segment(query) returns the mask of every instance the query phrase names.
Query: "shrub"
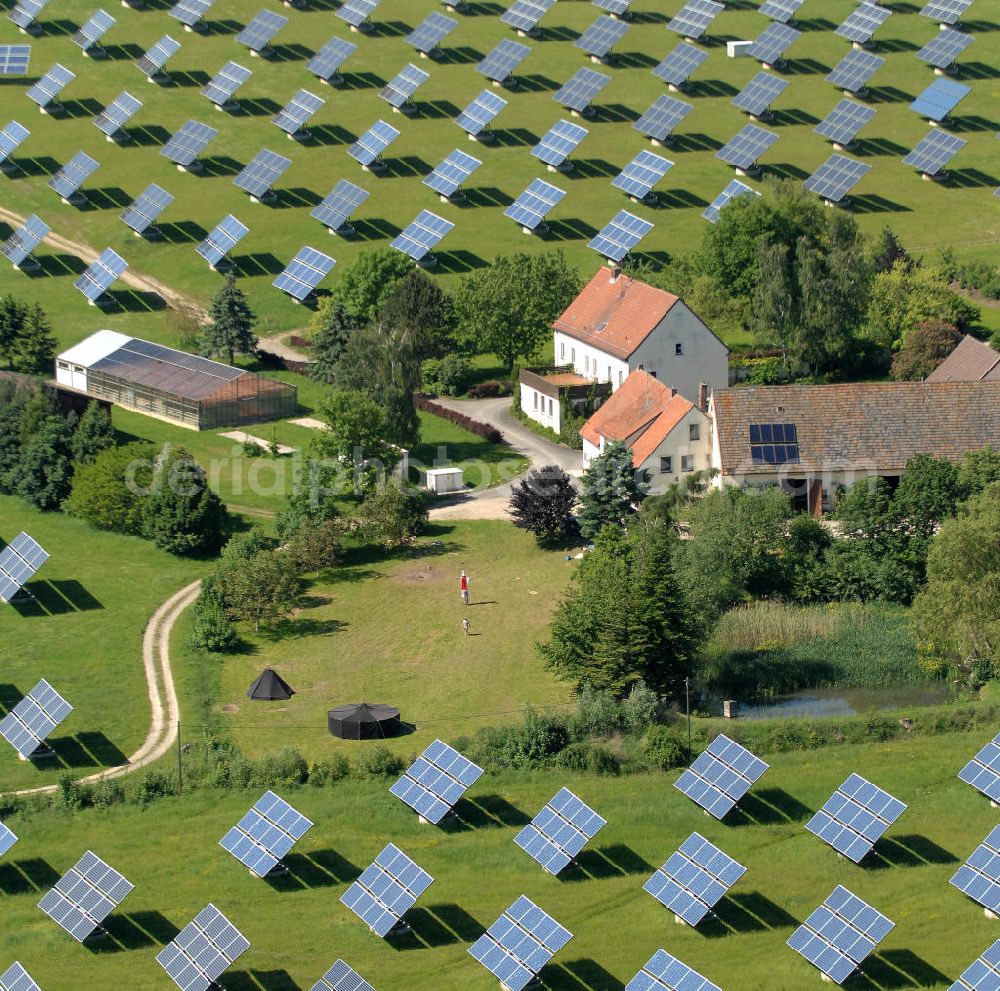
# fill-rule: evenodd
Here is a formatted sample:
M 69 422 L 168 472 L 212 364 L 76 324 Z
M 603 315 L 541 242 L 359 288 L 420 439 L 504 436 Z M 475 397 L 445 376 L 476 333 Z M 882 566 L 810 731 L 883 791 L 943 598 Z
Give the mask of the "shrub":
M 645 761 L 648 767 L 663 770 L 667 770 L 682 766 L 688 762 L 687 743 L 672 729 L 665 726 L 653 726 L 647 734 L 644 753 Z
M 569 744 L 555 757 L 555 764 L 559 767 L 573 771 L 617 775 L 621 768 L 621 763 L 617 754 L 607 746 L 582 742 Z
M 475 399 L 484 398 L 496 398 L 510 395 L 512 390 L 509 383 L 493 380 L 490 380 L 479 383 L 468 390 L 468 396 Z
M 348 777 L 351 771 L 350 760 L 343 754 L 334 754 L 312 764 L 309 771 L 309 784 L 318 787 L 327 786 Z
M 577 711 L 570 721 L 569 726 L 571 736 L 577 740 L 592 736 L 609 736 L 618 731 L 624 723 L 622 707 L 611 693 L 596 691 L 588 686 L 581 690 L 577 704 Z
M 393 753 L 383 745 L 378 745 L 369 750 L 362 751 L 356 762 L 356 769 L 359 777 L 367 779 L 394 777 L 402 773 L 407 765 L 403 758 Z
M 629 733 L 638 733 L 650 726 L 657 720 L 660 708 L 660 700 L 656 693 L 646 686 L 645 682 L 639 681 L 632 688 L 628 696 L 621 704 L 622 726 Z
M 146 772 L 138 781 L 135 793 L 135 800 L 140 804 L 144 805 L 163 797 L 176 794 L 176 783 L 173 778 L 162 772 L 154 770 Z
M 261 787 L 294 787 L 307 781 L 309 774 L 309 767 L 304 757 L 294 747 L 285 747 L 276 754 L 266 754 L 256 762 L 256 767 L 252 782 Z
M 84 786 L 75 782 L 70 774 L 64 774 L 58 778 L 58 791 L 60 804 L 64 809 L 75 812 L 90 806 L 92 802 L 88 789 Z
M 429 359 L 424 362 L 421 369 L 423 386 L 430 391 L 451 396 L 459 395 L 466 390 L 471 371 L 467 358 L 458 354 L 449 354 L 439 360 Z
M 92 788 L 93 805 L 99 808 L 105 808 L 122 803 L 125 798 L 125 789 L 123 784 L 115 779 L 102 779 Z
M 263 456 L 264 452 L 262 448 L 254 441 L 248 438 L 242 442 L 242 453 L 244 457 L 251 458 L 259 458 Z
M 196 603 L 195 616 L 188 642 L 192 649 L 218 653 L 232 653 L 240 648 L 242 641 L 235 627 L 227 617 L 223 608 L 215 599 L 213 595 L 204 598 L 200 595 Z

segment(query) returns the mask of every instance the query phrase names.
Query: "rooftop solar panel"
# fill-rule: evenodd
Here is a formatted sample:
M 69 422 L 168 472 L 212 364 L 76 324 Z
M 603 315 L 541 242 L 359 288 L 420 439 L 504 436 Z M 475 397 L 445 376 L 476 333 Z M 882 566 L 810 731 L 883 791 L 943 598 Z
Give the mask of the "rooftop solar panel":
M 180 0 L 170 9 L 169 14 L 184 25 L 186 30 L 191 30 L 201 25 L 202 20 L 214 5 L 215 0 Z
M 748 429 L 748 441 L 752 463 L 777 465 L 798 463 L 800 459 L 796 424 L 784 422 L 776 423 L 750 423 Z
M 280 865 L 282 859 L 314 823 L 299 813 L 287 802 L 269 789 L 220 841 L 220 845 L 259 877 L 264 877 Z
M 653 224 L 626 211 L 622 210 L 593 238 L 588 243 L 588 247 L 598 252 L 611 262 L 621 262 L 653 228 Z
M 971 87 L 950 79 L 939 78 L 927 87 L 910 105 L 910 109 L 922 116 L 932 121 L 939 122 L 946 120 L 954 109 L 971 90 Z
M 1000 804 L 1000 733 L 988 743 L 963 767 L 958 776 L 964 782 L 971 785 L 995 803 Z
M 128 265 L 113 249 L 108 248 L 101 252 L 96 261 L 92 263 L 76 281 L 74 285 L 93 305 L 127 269 Z
M 513 4 L 501 15 L 500 20 L 504 23 L 515 28 L 520 34 L 529 34 L 535 32 L 539 21 L 555 4 L 557 0 L 514 0 Z
M 996 826 L 952 877 L 950 883 L 994 915 L 1000 914 L 1000 826 Z
M 869 42 L 875 31 L 879 29 L 891 15 L 892 11 L 875 3 L 863 2 L 856 7 L 836 30 L 836 34 L 858 44 L 865 44 Z
M 290 137 L 303 136 L 307 133 L 306 126 L 313 116 L 324 106 L 326 101 L 304 89 L 300 89 L 271 121 Z
M 953 25 L 957 23 L 967 10 L 971 7 L 973 0 L 930 0 L 920 11 L 921 15 L 932 19 L 942 24 Z
M 760 13 L 779 23 L 790 23 L 805 0 L 767 0 L 757 9 Z
M 19 267 L 27 261 L 37 246 L 50 232 L 51 228 L 36 215 L 32 214 L 3 244 L 0 248 L 0 252 L 14 267 Z M 0 576 L 0 595 L 2 595 L 3 576 Z M 0 560 L 0 569 L 2 569 L 2 560 Z
M 283 291 L 296 300 L 301 301 L 307 299 L 336 264 L 335 259 L 309 246 L 304 246 L 271 284 Z
M 605 820 L 568 789 L 562 787 L 559 792 L 543 807 L 533 820 L 518 833 L 513 841 L 550 873 L 556 875 L 573 861 L 586 845 L 606 824 Z
M 810 176 L 804 181 L 804 187 L 830 203 L 840 203 L 847 194 L 871 169 L 871 165 L 859 162 L 838 154 L 833 154 Z
M 375 860 L 346 891 L 340 900 L 366 923 L 373 932 L 384 938 L 401 923 L 403 917 L 434 879 L 391 842 L 382 851 Z
M 451 812 L 460 798 L 482 776 L 483 770 L 456 750 L 436 739 L 424 751 L 398 781 L 390 788 L 390 792 L 409 806 L 428 822 L 438 824 Z M 462 170 L 468 175 L 482 163 L 468 156 L 463 157 L 471 161 L 461 163 Z M 457 151 L 452 155 L 463 155 Z
M 115 25 L 116 21 L 114 17 L 103 10 L 97 10 L 73 36 L 73 42 L 86 54 L 92 49 L 99 49 L 101 38 Z
M 659 949 L 627 985 L 624 991 L 721 991 L 717 986 L 664 950 Z
M 181 44 L 168 35 L 164 35 L 136 61 L 136 66 L 149 79 L 156 79 L 161 75 L 167 63 L 180 48 Z
M 65 202 L 80 197 L 80 186 L 99 168 L 99 163 L 90 156 L 81 151 L 77 153 L 51 177 L 48 184 Z
M 57 102 L 59 96 L 64 88 L 76 78 L 75 73 L 56 62 L 26 93 L 27 97 L 38 105 L 40 109 L 45 110 Z
M 110 139 L 121 134 L 130 120 L 143 106 L 142 102 L 125 90 L 117 96 L 113 102 L 94 118 L 93 122 L 96 127 Z
M 482 165 L 481 161 L 455 148 L 422 182 L 433 190 L 445 199 L 457 196 L 460 192 L 461 187 L 478 168 Z
M 160 155 L 167 158 L 180 167 L 193 167 L 198 157 L 212 140 L 217 136 L 219 130 L 194 120 L 188 120 L 167 142 L 160 150 Z
M 307 70 L 325 82 L 336 82 L 340 80 L 340 70 L 344 62 L 356 51 L 357 47 L 354 43 L 335 37 L 333 37 L 314 55 L 307 65 Z
M 0 991 L 42 991 L 38 985 L 19 962 L 15 963 L 0 975 Z
M 7 163 L 14 152 L 30 134 L 28 130 L 15 120 L 10 120 L 0 131 L 0 164 Z
M 814 128 L 814 132 L 841 146 L 847 146 L 853 143 L 858 134 L 872 119 L 876 114 L 876 109 L 845 98 L 838 102 L 826 117 Z
M 627 17 L 630 13 L 630 0 L 591 0 L 594 6 L 606 11 L 613 16 L 622 17 Z
M 674 87 L 681 87 L 687 82 L 690 76 L 709 56 L 708 51 L 682 42 L 652 70 L 653 75 Z
M 342 960 L 338 959 L 334 965 L 328 970 L 318 982 L 311 987 L 310 991 L 374 991 L 372 986 Z
M 146 233 L 153 227 L 161 214 L 173 202 L 174 198 L 171 194 L 154 183 L 149 185 L 133 202 L 122 215 L 121 219 L 138 235 Z
M 742 746 L 720 733 L 673 785 L 716 818 L 721 820 L 743 798 L 753 785 L 767 771 L 768 765 Z
M 554 100 L 562 106 L 578 113 L 584 113 L 593 101 L 611 80 L 611 77 L 588 68 L 580 68 L 553 96 Z
M 476 71 L 493 81 L 499 83 L 507 82 L 516 70 L 531 51 L 530 46 L 508 39 L 502 39 L 488 54 L 484 59 L 477 64 Z
M 240 44 L 245 45 L 252 53 L 257 55 L 266 54 L 270 51 L 272 39 L 288 24 L 288 18 L 273 11 L 262 9 L 252 19 L 236 36 L 235 41 Z
M 572 934 L 526 897 L 520 896 L 467 951 L 501 982 L 502 986 L 512 991 L 521 991 L 533 982 L 546 963 L 571 940 Z
M 213 268 L 220 264 L 233 248 L 245 237 L 249 229 L 232 215 L 227 215 L 206 237 L 195 249 Z
M 87 851 L 83 856 L 39 901 L 38 907 L 78 941 L 82 942 L 102 928 L 101 924 L 133 889 L 133 885 L 91 851 Z
M 429 55 L 437 51 L 441 43 L 457 26 L 458 21 L 434 10 L 414 29 L 406 37 L 405 41 L 422 54 Z
M 714 0 L 690 0 L 667 24 L 668 29 L 685 37 L 693 39 L 699 39 L 705 34 L 716 16 L 725 9 L 725 5 Z
M 546 216 L 566 195 L 565 191 L 551 185 L 540 179 L 535 179 L 519 197 L 504 212 L 504 216 L 514 220 L 524 229 L 532 232 L 542 227 Z
M 967 143 L 965 139 L 939 130 L 932 130 L 919 142 L 909 154 L 902 159 L 903 163 L 913 167 L 924 174 L 932 176 L 940 173 L 951 160 Z
M 568 157 L 588 134 L 587 130 L 581 126 L 565 120 L 558 120 L 532 150 L 531 154 L 553 169 L 563 166 Z
M 369 192 L 345 180 L 339 180 L 331 192 L 311 211 L 310 216 L 324 224 L 331 233 L 353 230 L 349 223 L 351 216 L 369 197 Z
M 37 30 L 36 23 L 37 19 L 48 4 L 49 0 L 19 0 L 9 15 L 9 19 L 24 32 Z
M 252 71 L 232 61 L 226 64 L 210 81 L 200 92 L 208 99 L 218 108 L 223 108 L 234 102 L 235 93 L 252 76 Z
M 740 170 L 749 170 L 754 168 L 758 158 L 778 140 L 779 135 L 752 124 L 747 124 L 722 148 L 714 156 Z
M 424 210 L 395 238 L 390 242 L 390 246 L 407 255 L 417 262 L 424 261 L 429 254 L 454 227 L 453 223 L 428 211 Z
M 455 119 L 455 123 L 468 133 L 471 137 L 483 136 L 488 132 L 491 124 L 496 117 L 507 105 L 507 101 L 488 90 L 483 90 Z
M 10 77 L 27 75 L 30 61 L 31 45 L 0 45 L 0 77 Z
M 413 64 L 408 64 L 380 91 L 380 97 L 388 103 L 396 110 L 409 106 L 412 101 L 412 96 L 421 85 L 429 78 L 429 74 Z
M 730 103 L 754 117 L 759 117 L 765 115 L 769 109 L 771 104 L 789 86 L 789 81 L 772 73 L 760 71 L 744 87 Z
M 1000 986 L 1000 940 L 996 940 L 972 965 L 967 968 L 948 991 L 996 991 Z
M 335 15 L 350 25 L 353 30 L 365 30 L 369 24 L 371 16 L 381 0 L 349 0 L 335 11 Z
M 645 890 L 683 921 L 692 926 L 697 926 L 712 910 L 727 892 L 746 872 L 745 868 L 695 831 L 680 847 L 652 876 L 644 885 Z
M 732 200 L 749 194 L 760 197 L 760 193 L 738 180 L 734 179 L 730 181 L 720 194 L 716 197 L 702 213 L 702 217 L 713 223 L 717 222 L 722 209 Z
M 666 175 L 674 163 L 652 152 L 643 150 L 612 180 L 612 186 L 621 190 L 636 200 L 644 200 L 651 196 L 653 189 Z
M 959 56 L 975 41 L 974 37 L 950 28 L 941 31 L 916 53 L 917 58 L 934 67 L 944 70 L 953 66 Z
M 7 826 L 0 821 L 0 856 L 2 856 L 9 852 L 9 851 L 17 841 L 17 835 Z
M 854 49 L 847 53 L 827 76 L 826 80 L 846 92 L 858 94 L 864 91 L 868 82 L 885 62 L 885 58 L 876 55 L 870 52 Z
M 817 910 L 812 913 L 787 941 L 788 945 L 816 966 L 827 978 L 841 985 L 858 967 L 894 927 L 894 923 L 842 886 L 838 886 Z
M 606 15 L 594 21 L 574 43 L 574 47 L 593 57 L 604 60 L 608 58 L 612 50 L 622 39 L 629 29 L 629 24 L 622 20 Z
M 382 120 L 378 120 L 353 144 L 347 150 L 347 154 L 368 169 L 380 167 L 381 155 L 398 136 L 400 132 Z
M 41 679 L 0 721 L 0 734 L 23 758 L 28 759 L 38 751 L 43 750 L 46 737 L 72 712 L 73 707 L 60 696 L 45 679 Z M 23 580 L 18 587 L 23 587 Z
M 211 902 L 156 956 L 156 960 L 182 991 L 209 991 L 227 968 L 250 947 L 250 943 Z
M 797 40 L 801 33 L 787 25 L 779 23 L 771 23 L 753 43 L 747 51 L 750 57 L 757 59 L 765 65 L 775 65 L 781 62 L 787 49 Z
M 805 828 L 829 844 L 841 854 L 858 864 L 871 850 L 875 843 L 908 807 L 858 774 L 851 774 L 817 813 L 806 824 Z

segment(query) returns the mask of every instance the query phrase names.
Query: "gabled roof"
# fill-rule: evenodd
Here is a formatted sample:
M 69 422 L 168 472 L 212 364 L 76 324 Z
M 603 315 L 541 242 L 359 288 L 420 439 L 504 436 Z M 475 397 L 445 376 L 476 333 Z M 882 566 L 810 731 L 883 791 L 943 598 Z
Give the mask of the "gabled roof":
M 646 372 L 637 370 L 631 373 L 616 392 L 589 418 L 580 430 L 581 436 L 595 447 L 599 447 L 602 436 L 608 441 L 632 441 L 633 467 L 638 468 L 688 412 L 695 408 L 694 404 L 677 394 Z
M 600 269 L 553 325 L 553 329 L 591 345 L 624 361 L 637 349 L 680 299 L 676 296 L 622 274 L 615 278 L 607 267 Z
M 989 345 L 969 335 L 965 335 L 948 357 L 926 378 L 927 382 L 995 380 L 1000 378 L 1000 354 Z
M 1000 449 L 1000 380 L 977 382 L 911 382 L 741 387 L 714 390 L 712 403 L 723 474 L 748 476 L 786 473 L 793 477 L 830 471 L 852 470 L 867 473 L 899 474 L 911 456 L 923 453 L 956 461 L 966 453 L 990 445 Z M 758 424 L 794 424 L 800 461 L 796 464 L 754 464 L 751 459 L 749 427 Z

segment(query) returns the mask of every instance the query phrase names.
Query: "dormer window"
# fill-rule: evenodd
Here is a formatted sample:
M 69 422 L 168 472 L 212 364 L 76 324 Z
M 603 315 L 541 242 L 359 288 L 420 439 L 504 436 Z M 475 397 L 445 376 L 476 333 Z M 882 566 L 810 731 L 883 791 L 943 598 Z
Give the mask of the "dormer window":
M 604 330 L 607 326 L 607 321 L 603 321 L 597 325 L 595 329 L 595 333 L 598 333 Z

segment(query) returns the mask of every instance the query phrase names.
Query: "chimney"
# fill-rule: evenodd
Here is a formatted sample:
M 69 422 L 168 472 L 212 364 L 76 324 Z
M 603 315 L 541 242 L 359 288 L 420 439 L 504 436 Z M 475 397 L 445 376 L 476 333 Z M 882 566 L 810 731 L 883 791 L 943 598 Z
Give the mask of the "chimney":
M 702 412 L 707 412 L 708 408 L 708 388 L 706 383 L 700 383 L 698 393 L 698 407 Z
M 672 387 L 670 389 L 670 397 L 671 399 L 677 396 L 677 389 Z
M 622 274 L 622 270 L 620 266 L 612 263 L 611 273 L 609 281 L 612 285 L 616 283 Z

